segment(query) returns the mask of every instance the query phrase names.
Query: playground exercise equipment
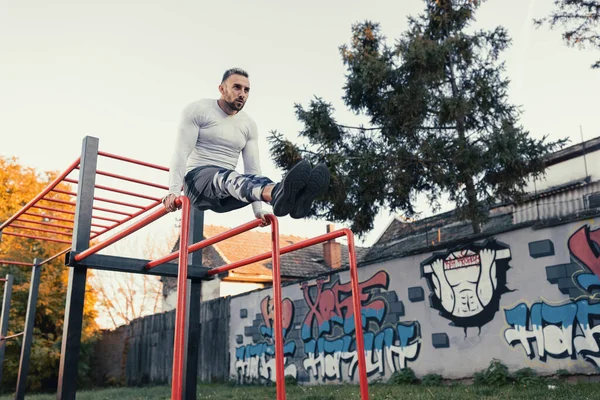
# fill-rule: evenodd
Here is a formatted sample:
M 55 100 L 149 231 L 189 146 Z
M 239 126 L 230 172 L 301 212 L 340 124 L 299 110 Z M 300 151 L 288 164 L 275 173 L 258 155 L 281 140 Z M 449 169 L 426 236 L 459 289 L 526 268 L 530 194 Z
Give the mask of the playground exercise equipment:
M 11 335 L 6 336 L 9 319 L 9 315 L 12 292 L 13 277 L 10 273 L 4 278 L 0 278 L 0 281 L 4 281 L 4 293 L 2 307 L 2 314 L 0 318 L 0 383 L 2 379 L 3 365 L 6 341 L 23 335 L 21 347 L 21 351 L 15 396 L 15 400 L 21 400 L 25 398 L 26 380 L 30 362 L 30 357 L 35 317 L 41 274 L 41 266 L 37 264 L 40 260 L 35 258 L 33 264 L 20 262 L 4 261 L 0 261 L 0 264 L 31 265 L 32 269 L 28 301 L 25 322 L 24 331 Z
M 368 386 L 362 324 L 361 301 L 353 233 L 348 229 L 342 229 L 291 245 L 280 248 L 278 219 L 272 215 L 265 216 L 271 229 L 272 251 L 223 266 L 210 269 L 202 266 L 199 250 L 262 225 L 262 220 L 256 219 L 218 235 L 203 240 L 203 212 L 193 209 L 187 196 L 179 196 L 176 201 L 182 212 L 179 251 L 155 260 L 148 260 L 102 255 L 97 253 L 169 213 L 161 205 L 160 197 L 104 185 L 96 185 L 96 177 L 101 176 L 167 192 L 168 187 L 98 169 L 98 159 L 102 157 L 162 171 L 169 171 L 164 167 L 100 151 L 97 137 L 84 137 L 81 157 L 74 162 L 39 194 L 0 226 L 0 234 L 70 244 L 68 248 L 35 265 L 42 265 L 65 254 L 65 264 L 70 267 L 58 386 L 57 399 L 75 399 L 87 268 L 177 277 L 177 294 L 171 396 L 173 400 L 196 399 L 198 355 L 197 346 L 204 345 L 199 341 L 200 293 L 202 280 L 212 279 L 214 275 L 272 257 L 273 282 L 276 392 L 278 400 L 286 399 L 285 391 L 281 304 L 282 294 L 280 271 L 280 255 L 340 237 L 346 236 L 348 244 L 359 376 L 361 399 L 368 400 Z M 95 196 L 95 188 L 150 201 L 144 205 Z M 77 193 L 56 188 L 62 182 L 77 184 Z M 98 207 L 98 201 L 136 209 L 132 211 L 115 208 Z M 60 209 L 46 205 L 53 202 L 75 207 L 75 211 Z M 52 192 L 75 197 L 75 201 L 67 201 L 51 197 Z M 107 238 L 103 235 L 121 226 L 120 231 Z M 77 180 L 68 176 L 75 170 L 80 172 Z M 102 237 L 100 241 L 90 247 L 90 241 Z M 68 226 L 49 221 L 68 222 Z M 68 236 L 70 241 L 55 236 Z M 177 259 L 177 264 L 170 262 Z

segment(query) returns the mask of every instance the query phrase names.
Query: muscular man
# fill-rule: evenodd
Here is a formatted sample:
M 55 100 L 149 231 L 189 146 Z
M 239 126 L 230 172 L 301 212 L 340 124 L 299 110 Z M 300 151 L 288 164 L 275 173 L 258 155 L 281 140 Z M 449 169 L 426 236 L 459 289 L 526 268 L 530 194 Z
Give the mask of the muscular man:
M 293 218 L 304 218 L 310 210 L 313 200 L 327 190 L 329 183 L 329 172 L 326 164 L 320 163 L 314 169 L 304 160 L 296 164 L 278 184 L 261 175 L 257 127 L 253 119 L 242 110 L 249 96 L 250 86 L 247 71 L 236 68 L 225 71 L 220 86 L 221 99 L 204 99 L 192 103 L 184 109 L 170 166 L 169 179 L 169 192 L 162 202 L 168 212 L 176 211 L 175 200 L 182 188 L 194 207 L 200 210 L 210 210 L 220 213 L 237 209 L 251 204 L 256 217 L 265 220 L 261 201 L 267 202 L 273 206 L 273 212 L 277 217 L 289 214 Z M 234 171 L 241 153 L 243 159 L 244 175 Z

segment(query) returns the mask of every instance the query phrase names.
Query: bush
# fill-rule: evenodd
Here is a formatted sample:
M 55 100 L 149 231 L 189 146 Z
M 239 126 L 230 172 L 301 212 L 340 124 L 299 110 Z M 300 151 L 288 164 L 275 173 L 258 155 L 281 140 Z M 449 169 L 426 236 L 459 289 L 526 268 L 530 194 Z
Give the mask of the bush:
M 514 381 L 520 385 L 527 386 L 546 384 L 546 379 L 537 375 L 537 374 L 533 369 L 529 368 L 523 368 L 516 371 L 513 376 Z
M 441 375 L 437 374 L 427 374 L 422 378 L 421 382 L 423 385 L 430 386 L 441 386 L 442 384 L 443 378 Z
M 414 372 L 411 368 L 404 368 L 399 371 L 393 374 L 391 380 L 394 384 L 405 385 L 416 384 L 418 381 Z
M 509 373 L 508 368 L 504 365 L 497 359 L 493 359 L 487 369 L 480 372 L 474 373 L 474 384 L 477 385 L 495 386 L 495 387 L 507 385 L 511 382 L 511 377 Z

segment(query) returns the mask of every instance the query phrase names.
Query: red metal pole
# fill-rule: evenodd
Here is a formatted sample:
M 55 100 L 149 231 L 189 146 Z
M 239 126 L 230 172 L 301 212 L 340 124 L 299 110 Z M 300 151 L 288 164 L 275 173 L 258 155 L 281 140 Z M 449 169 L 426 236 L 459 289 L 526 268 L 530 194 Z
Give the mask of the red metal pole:
M 144 227 L 168 213 L 164 207 L 162 207 L 144 218 L 138 221 L 122 231 L 107 239 L 85 250 L 74 257 L 74 261 L 80 261 L 90 255 L 94 254 L 108 246 L 114 243 L 132 233 Z
M 48 193 L 70 173 L 79 165 L 80 160 L 79 158 L 68 167 L 66 171 L 61 174 L 50 183 L 47 187 L 16 213 L 10 218 L 0 225 L 0 231 L 10 224 L 26 211 L 33 205 L 42 198 Z
M 190 219 L 190 202 L 188 198 L 184 196 L 180 196 L 177 200 L 182 204 L 182 216 L 180 236 L 179 264 L 177 286 L 177 301 L 176 312 L 172 378 L 172 383 L 171 400 L 181 400 L 183 388 L 183 371 L 184 361 L 185 339 L 186 306 L 187 294 L 188 258 L 189 225 Z M 210 343 L 205 344 L 210 346 Z
M 73 229 L 72 227 L 55 224 L 50 223 L 41 221 L 37 221 L 33 220 L 20 218 L 15 222 L 23 222 L 27 223 L 38 224 L 43 226 L 47 226 L 59 228 L 68 230 L 72 231 Z M 25 216 L 29 213 L 24 213 Z
M 12 228 L 16 228 L 34 231 L 49 233 L 51 233 L 65 236 L 72 237 L 72 233 L 69 233 L 52 230 L 40 228 L 30 227 L 24 225 L 16 224 L 13 223 L 10 227 Z
M 96 201 L 106 202 L 108 203 L 120 205 L 135 208 L 142 209 L 145 207 L 140 205 L 129 203 L 123 202 L 111 199 L 100 197 L 95 196 L 92 198 Z M 72 191 L 68 191 L 57 189 L 56 188 L 51 191 L 58 193 L 65 194 L 72 196 L 76 196 L 78 194 Z
M 13 261 L 7 260 L 0 260 L 0 264 L 16 265 L 23 266 L 32 266 L 35 264 L 24 262 Z M 6 281 L 6 279 L 4 278 L 0 278 L 0 281 Z
M 307 247 L 340 237 L 346 235 L 342 230 L 338 230 L 314 238 L 305 240 L 282 248 L 279 250 L 281 255 L 303 248 Z M 242 260 L 228 264 L 228 265 L 210 269 L 207 273 L 210 276 L 214 275 L 246 265 L 272 258 L 272 254 L 269 252 Z
M 110 191 L 118 193 L 127 195 L 146 199 L 160 202 L 161 200 L 162 199 L 151 196 L 136 193 L 123 190 L 106 186 L 100 185 L 95 185 L 95 188 L 103 190 Z M 78 184 L 78 180 L 66 179 L 63 181 L 71 183 Z
M 360 385 L 361 400 L 369 400 L 368 382 L 366 372 L 366 365 L 364 345 L 364 340 L 362 324 L 362 310 L 360 297 L 361 297 L 354 241 L 354 235 L 348 228 L 342 228 L 347 237 L 349 256 L 352 293 L 352 298 L 354 311 L 356 347 L 358 360 L 358 369 Z
M 277 400 L 286 400 L 286 395 L 284 369 L 284 357 L 283 352 L 284 348 L 283 341 L 282 301 L 281 273 L 280 266 L 280 250 L 278 220 L 274 215 L 269 214 L 265 216 L 270 223 L 272 232 L 272 264 L 274 307 L 275 315 L 274 328 L 275 350 L 276 396 Z
M 98 151 L 98 155 L 107 157 L 127 162 L 144 166 L 164 171 L 169 171 L 169 168 L 154 164 L 141 161 L 121 156 L 101 151 Z
M 35 216 L 40 217 L 46 219 L 61 221 L 68 222 L 72 224 L 73 225 L 74 223 L 72 219 L 63 218 L 54 216 L 30 212 L 26 212 L 22 214 L 24 215 Z
M 96 234 L 91 239 L 95 238 L 100 235 L 106 233 L 119 226 L 137 217 L 155 207 L 160 204 L 162 203 L 159 202 L 151 204 L 143 209 L 138 211 L 130 216 L 130 217 L 125 218 L 114 225 L 107 227 L 103 227 L 105 228 L 103 231 L 99 232 L 92 232 Z
M 263 224 L 260 219 L 256 219 L 231 230 L 221 233 L 197 243 L 194 244 L 188 247 L 188 252 L 191 253 L 219 242 L 226 239 L 255 228 Z M 171 254 L 150 262 L 146 265 L 146 269 L 150 269 L 173 260 L 178 257 L 179 253 L 177 252 L 170 253 Z
M 104 171 L 97 170 L 96 172 L 98 175 L 102 175 L 122 180 L 130 181 L 131 182 L 145 185 L 158 188 L 161 189 L 166 190 L 170 189 L 167 186 L 155 184 L 150 182 L 140 180 L 124 176 L 111 173 Z
M 58 239 L 54 239 L 50 238 L 35 236 L 9 232 L 3 231 L 3 235 L 5 235 L 21 237 L 39 240 L 42 241 L 47 241 L 59 243 L 71 244 L 71 241 L 67 241 Z
M 50 262 L 51 261 L 63 255 L 71 250 L 71 247 L 68 247 L 60 252 L 44 260 L 37 265 L 41 265 L 40 266 Z
M 37 204 L 36 204 L 31 207 L 33 208 L 37 208 L 50 211 L 58 212 L 66 214 L 73 215 L 75 214 L 75 212 L 67 210 L 49 207 L 45 206 L 41 206 Z

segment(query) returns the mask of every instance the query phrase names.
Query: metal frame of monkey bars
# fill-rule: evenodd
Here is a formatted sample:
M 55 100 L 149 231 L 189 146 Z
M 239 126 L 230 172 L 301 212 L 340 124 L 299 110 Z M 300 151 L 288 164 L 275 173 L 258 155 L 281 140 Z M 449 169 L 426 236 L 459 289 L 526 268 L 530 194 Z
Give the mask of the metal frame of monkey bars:
M 199 250 L 262 225 L 262 221 L 257 219 L 203 241 L 203 212 L 191 208 L 188 197 L 180 196 L 176 201 L 182 212 L 182 221 L 180 229 L 179 251 L 153 261 L 96 254 L 101 250 L 166 215 L 167 211 L 161 207 L 143 216 L 161 203 L 161 198 L 96 184 L 96 177 L 100 175 L 165 191 L 168 187 L 97 169 L 98 157 L 104 157 L 168 172 L 165 167 L 99 151 L 97 138 L 84 137 L 81 157 L 18 212 L 0 226 L 0 239 L 2 234 L 32 239 L 71 244 L 71 246 L 43 261 L 34 261 L 37 267 L 65 254 L 65 264 L 70 267 L 59 375 L 57 399 L 75 399 L 87 268 L 177 277 L 177 298 L 171 399 L 196 399 L 198 355 L 201 280 L 211 279 L 215 275 L 256 262 L 272 258 L 275 322 L 275 367 L 277 400 L 286 399 L 285 388 L 281 306 L 282 298 L 280 255 L 343 236 L 347 236 L 350 265 L 350 271 L 361 399 L 368 400 L 368 386 L 362 324 L 361 302 L 353 234 L 349 229 L 342 229 L 291 245 L 280 248 L 278 220 L 273 214 L 266 217 L 271 228 L 272 251 L 219 267 L 210 269 L 202 266 Z M 146 205 L 93 196 L 95 188 L 152 201 Z M 128 222 L 132 223 L 116 234 L 90 247 L 90 241 Z M 131 212 L 97 206 L 97 201 L 137 209 Z M 62 182 L 77 184 L 77 193 L 56 188 Z M 42 201 L 62 204 L 76 209 L 61 209 L 38 204 Z M 77 197 L 75 202 L 49 197 L 53 193 Z M 79 170 L 79 176 L 76 180 L 68 177 L 74 170 Z M 32 265 L 18 261 L 0 261 L 20 265 Z M 53 235 L 68 236 L 72 241 L 57 238 Z M 97 212 L 110 213 L 110 218 Z M 178 264 L 169 263 L 177 258 Z M 104 221 L 113 222 L 107 226 Z M 59 212 L 66 216 L 56 216 Z M 34 234 L 21 231 L 34 231 Z

